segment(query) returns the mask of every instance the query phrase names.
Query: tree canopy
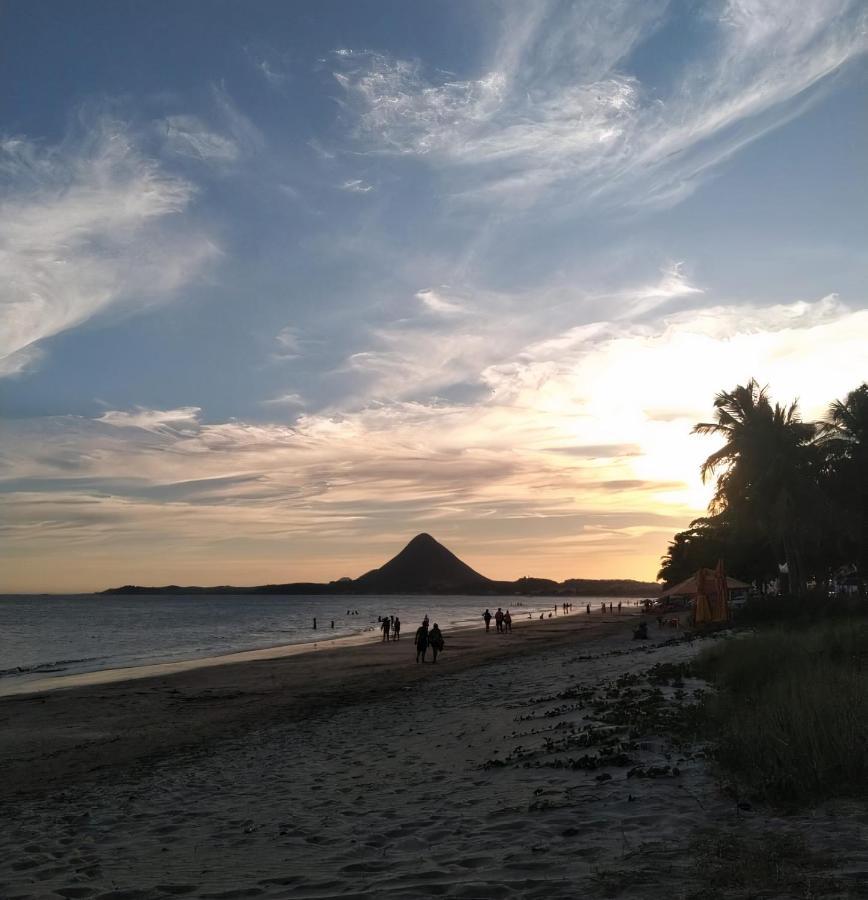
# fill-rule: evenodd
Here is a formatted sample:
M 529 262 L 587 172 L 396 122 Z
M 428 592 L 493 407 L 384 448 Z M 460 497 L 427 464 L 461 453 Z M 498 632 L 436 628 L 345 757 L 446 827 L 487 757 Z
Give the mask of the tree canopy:
M 704 566 L 712 567 L 720 557 L 734 575 L 761 585 L 777 574 L 779 564 L 786 563 L 790 593 L 803 594 L 809 579 L 822 580 L 839 567 L 851 564 L 862 574 L 868 573 L 866 500 L 868 496 L 868 385 L 863 384 L 843 399 L 832 402 L 824 422 L 804 422 L 796 399 L 786 406 L 771 402 L 767 389 L 752 378 L 748 383 L 720 393 L 714 398 L 714 421 L 695 424 L 693 433 L 721 436 L 724 443 L 707 458 L 701 468 L 702 479 L 717 478 L 708 516 L 694 521 L 686 531 L 676 534 L 663 558 L 658 578 L 670 586 Z

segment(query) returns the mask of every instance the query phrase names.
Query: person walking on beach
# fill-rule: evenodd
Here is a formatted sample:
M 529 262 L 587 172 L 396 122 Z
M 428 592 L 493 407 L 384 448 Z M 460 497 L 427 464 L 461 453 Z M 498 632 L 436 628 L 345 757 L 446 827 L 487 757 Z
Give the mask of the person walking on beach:
M 499 606 L 495 614 L 496 631 L 502 633 L 503 631 L 503 614 L 502 610 Z
M 419 663 L 420 661 L 424 663 L 429 641 L 429 637 L 427 621 L 423 621 L 422 625 L 417 629 L 414 642 L 416 649 L 416 662 Z
M 511 632 L 512 618 L 508 608 L 503 617 L 503 625 L 506 632 Z
M 438 654 L 444 649 L 444 639 L 437 623 L 434 623 L 428 636 L 428 643 L 431 648 L 433 656 L 433 663 L 436 663 Z M 423 655 L 423 662 L 424 660 L 424 653 Z
M 485 623 L 485 628 L 486 632 L 490 632 L 490 622 L 492 618 L 492 614 L 490 612 L 487 607 L 483 614 L 483 618 Z
M 401 626 L 400 619 L 396 615 L 393 624 L 392 623 L 393 640 L 398 640 L 400 635 L 400 630 Z
M 381 629 L 383 633 L 383 637 L 382 640 L 386 642 L 389 640 L 390 626 L 390 622 L 388 617 L 383 617 L 381 621 Z

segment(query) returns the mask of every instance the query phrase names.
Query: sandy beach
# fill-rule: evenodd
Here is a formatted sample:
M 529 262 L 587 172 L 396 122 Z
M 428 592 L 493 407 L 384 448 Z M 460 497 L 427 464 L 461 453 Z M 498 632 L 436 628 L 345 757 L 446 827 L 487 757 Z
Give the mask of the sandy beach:
M 647 645 L 629 639 L 636 614 L 620 618 L 597 613 L 519 624 L 512 635 L 484 634 L 483 629 L 447 635 L 447 649 L 436 666 L 415 664 L 409 633 L 398 644 L 358 646 L 0 699 L 3 831 L 0 840 L 0 896 L 7 898 L 82 898 L 132 900 L 183 896 L 207 898 L 420 897 L 866 897 L 868 812 L 864 805 L 838 803 L 797 817 L 753 809 L 715 776 L 701 747 L 681 745 L 665 726 L 669 712 L 688 702 L 700 685 L 663 679 L 650 667 L 687 661 L 702 644 L 653 628 Z

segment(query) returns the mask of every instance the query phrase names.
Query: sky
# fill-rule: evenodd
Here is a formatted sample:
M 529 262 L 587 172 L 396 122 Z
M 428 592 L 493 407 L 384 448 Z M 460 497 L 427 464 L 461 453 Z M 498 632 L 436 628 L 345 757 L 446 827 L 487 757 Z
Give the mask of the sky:
M 807 420 L 868 378 L 868 17 L 859 0 L 689 0 L 357 2 L 31 2 L 8 0 L 0 6 L 0 517 L 0 591 L 91 591 L 119 584 L 247 584 L 356 577 L 395 554 L 415 533 L 427 531 L 488 577 L 654 577 L 670 537 L 704 512 L 711 492 L 697 469 L 718 443 L 689 431 L 712 416 L 714 394 L 755 377 L 782 403 L 797 398 Z

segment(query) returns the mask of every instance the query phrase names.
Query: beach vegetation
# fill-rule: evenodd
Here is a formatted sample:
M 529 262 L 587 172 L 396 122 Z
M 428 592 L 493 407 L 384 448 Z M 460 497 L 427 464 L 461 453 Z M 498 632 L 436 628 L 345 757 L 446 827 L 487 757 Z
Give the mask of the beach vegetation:
M 715 757 L 724 771 L 732 774 L 746 797 L 785 806 L 799 806 L 831 798 L 868 795 L 868 618 L 823 622 L 806 628 L 776 627 L 719 641 L 699 655 L 692 671 L 715 686 L 702 702 L 704 727 L 715 748 Z

